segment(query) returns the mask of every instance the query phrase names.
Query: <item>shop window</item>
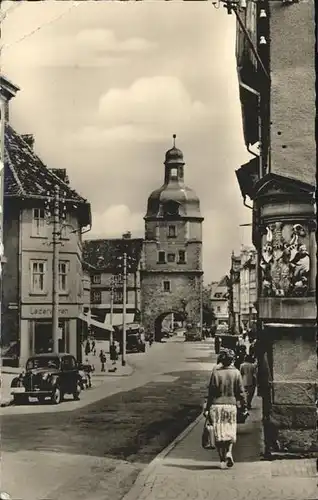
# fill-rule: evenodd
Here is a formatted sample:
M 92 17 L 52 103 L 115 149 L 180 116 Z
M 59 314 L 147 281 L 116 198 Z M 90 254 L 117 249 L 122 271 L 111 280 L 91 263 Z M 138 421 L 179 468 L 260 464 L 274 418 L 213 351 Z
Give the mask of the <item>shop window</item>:
M 163 290 L 166 292 L 170 292 L 171 290 L 171 285 L 170 281 L 164 281 L 163 284 Z
M 179 254 L 178 252 L 179 258 L 179 263 L 182 264 L 186 263 L 186 252 L 183 250 L 179 250 Z
M 169 225 L 168 230 L 168 237 L 171 238 L 176 238 L 176 226 L 174 225 Z
M 168 253 L 167 258 L 168 262 L 171 263 L 175 262 L 175 254 L 173 253 Z
M 35 261 L 31 261 L 31 293 L 45 293 L 46 278 L 47 266 L 47 262 L 42 260 L 37 261 L 33 260 Z
M 47 237 L 47 226 L 45 216 L 45 210 L 41 208 L 35 208 L 34 210 L 33 208 L 32 227 L 32 236 L 37 237 Z
M 69 262 L 67 261 L 60 261 L 59 264 L 59 293 L 68 293 L 68 282 Z
M 165 252 L 163 251 L 159 251 L 158 254 L 158 263 L 165 263 L 166 259 L 165 261 Z

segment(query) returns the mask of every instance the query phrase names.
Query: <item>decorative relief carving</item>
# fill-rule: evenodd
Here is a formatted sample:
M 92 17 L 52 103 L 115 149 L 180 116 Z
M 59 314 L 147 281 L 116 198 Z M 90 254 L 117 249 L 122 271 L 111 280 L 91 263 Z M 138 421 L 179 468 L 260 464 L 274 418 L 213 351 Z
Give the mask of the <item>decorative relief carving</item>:
M 262 256 L 260 264 L 263 276 L 262 281 L 262 291 L 265 296 L 274 297 L 296 297 L 306 296 L 308 289 L 308 280 L 310 268 L 310 260 L 307 248 L 308 234 L 304 227 L 300 224 L 284 224 L 281 222 L 276 222 L 266 227 L 267 235 L 263 237 L 262 252 Z

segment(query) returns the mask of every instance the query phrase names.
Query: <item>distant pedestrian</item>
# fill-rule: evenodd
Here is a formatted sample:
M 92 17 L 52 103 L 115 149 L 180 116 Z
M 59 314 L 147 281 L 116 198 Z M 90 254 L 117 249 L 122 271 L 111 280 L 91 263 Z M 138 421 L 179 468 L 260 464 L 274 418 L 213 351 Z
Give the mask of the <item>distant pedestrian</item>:
M 90 344 L 89 340 L 87 340 L 85 347 L 85 355 L 87 356 L 91 351 Z
M 247 408 L 251 410 L 251 406 L 255 391 L 256 387 L 257 379 L 257 370 L 256 365 L 253 361 L 252 356 L 246 355 L 243 363 L 241 364 L 240 371 L 242 377 L 243 383 L 247 398 Z
M 153 342 L 153 336 L 152 334 L 149 338 L 149 346 L 150 348 Z
M 112 362 L 112 365 L 116 365 L 116 361 L 118 360 L 118 354 L 116 345 L 114 341 L 113 341 L 110 347 L 110 358 Z
M 233 351 L 229 349 L 224 349 L 218 358 L 218 366 L 213 368 L 210 380 L 208 397 L 205 411 L 210 417 L 214 429 L 216 447 L 219 454 L 222 469 L 233 466 L 234 464 L 232 453 L 233 444 L 237 441 L 237 408 L 236 403 L 240 400 L 242 411 L 246 412 L 246 397 L 240 372 L 234 366 L 234 359 L 235 355 Z
M 101 372 L 105 372 L 106 370 L 105 371 L 106 356 L 103 350 L 101 350 L 99 356 L 101 364 Z
M 92 342 L 91 349 L 93 353 L 94 356 L 96 356 L 96 344 L 94 339 Z

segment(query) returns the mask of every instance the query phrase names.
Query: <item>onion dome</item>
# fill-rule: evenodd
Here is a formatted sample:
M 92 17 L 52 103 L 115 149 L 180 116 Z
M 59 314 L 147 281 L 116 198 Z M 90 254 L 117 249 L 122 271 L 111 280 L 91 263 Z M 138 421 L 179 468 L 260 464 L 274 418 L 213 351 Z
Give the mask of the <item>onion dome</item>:
M 200 204 L 199 199 L 193 190 L 186 186 L 184 182 L 184 167 L 185 163 L 183 157 L 183 152 L 175 146 L 176 135 L 173 135 L 173 147 L 166 152 L 164 164 L 165 166 L 165 173 L 164 184 L 158 189 L 152 192 L 148 199 L 147 213 L 145 218 L 183 217 L 193 217 L 201 219 Z

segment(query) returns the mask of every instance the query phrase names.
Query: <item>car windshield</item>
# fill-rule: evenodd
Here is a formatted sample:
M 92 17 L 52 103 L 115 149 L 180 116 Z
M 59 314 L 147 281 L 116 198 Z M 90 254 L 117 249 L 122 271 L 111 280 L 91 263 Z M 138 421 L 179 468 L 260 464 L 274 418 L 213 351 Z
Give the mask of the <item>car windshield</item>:
M 49 358 L 51 357 L 39 357 L 35 358 L 32 358 L 28 360 L 26 367 L 27 370 L 37 369 L 40 368 L 59 368 L 59 359 L 55 357 Z

